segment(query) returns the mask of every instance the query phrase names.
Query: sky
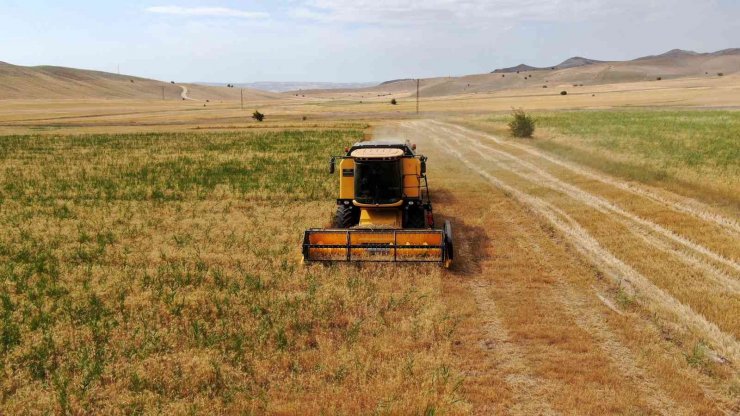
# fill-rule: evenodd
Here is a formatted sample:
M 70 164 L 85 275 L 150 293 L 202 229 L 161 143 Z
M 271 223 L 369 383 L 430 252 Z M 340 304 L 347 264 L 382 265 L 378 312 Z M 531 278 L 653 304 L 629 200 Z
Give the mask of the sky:
M 705 52 L 740 46 L 740 0 L 315 0 L 131 0 L 127 1 L 81 0 L 0 0 L 0 61 L 21 65 L 56 65 L 116 72 L 178 82 L 230 82 L 285 81 L 363 82 L 483 73 L 499 68 L 525 63 L 536 66 L 552 66 L 574 55 L 603 60 L 619 60 L 660 53 L 676 48 Z

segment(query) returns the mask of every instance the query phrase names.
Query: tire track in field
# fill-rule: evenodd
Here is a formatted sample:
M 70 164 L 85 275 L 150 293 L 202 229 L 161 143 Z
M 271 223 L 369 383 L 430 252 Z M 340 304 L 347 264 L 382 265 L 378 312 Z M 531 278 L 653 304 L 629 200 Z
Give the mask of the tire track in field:
M 512 157 L 508 154 L 488 147 L 475 142 L 466 141 L 465 144 L 469 144 L 476 148 L 475 152 L 483 158 L 505 168 L 513 174 L 533 183 L 540 184 L 547 183 L 550 188 L 563 193 L 591 207 L 604 214 L 615 213 L 632 220 L 631 216 L 638 218 L 640 224 L 647 227 L 638 228 L 628 221 L 622 220 L 618 221 L 648 244 L 662 251 L 673 255 L 686 265 L 702 271 L 704 275 L 708 277 L 721 287 L 730 291 L 735 295 L 740 294 L 740 280 L 729 275 L 724 271 L 719 269 L 699 256 L 684 249 L 679 249 L 663 241 L 652 234 L 646 228 L 656 231 L 653 226 L 663 228 L 658 225 L 628 213 L 605 199 L 590 194 L 574 186 L 561 181 L 548 173 L 527 162 L 524 162 Z M 728 266 L 732 266 L 734 262 L 726 259 L 693 242 L 675 234 L 671 231 L 663 229 L 665 233 L 660 233 L 665 237 L 679 243 L 686 242 L 685 247 L 696 249 L 694 253 L 703 254 L 709 252 L 709 257 L 714 260 L 723 259 L 729 262 Z M 536 173 L 536 175 L 526 174 L 519 170 L 508 168 L 503 159 L 497 159 L 482 151 L 497 153 L 514 162 Z M 455 133 L 450 133 L 457 144 L 463 144 Z
M 724 332 L 716 325 L 654 284 L 650 280 L 616 257 L 567 214 L 546 201 L 523 192 L 509 185 L 471 161 L 447 143 L 443 142 L 438 135 L 432 131 L 431 137 L 435 144 L 444 149 L 486 179 L 493 185 L 510 195 L 545 219 L 566 237 L 581 254 L 595 265 L 617 285 L 625 283 L 652 301 L 653 305 L 661 308 L 679 318 L 676 322 L 687 322 L 691 328 L 698 332 L 716 348 L 724 356 L 736 363 L 740 357 L 740 347 L 733 336 Z
M 548 268 L 552 274 L 558 277 L 556 281 L 555 288 L 561 302 L 578 327 L 588 333 L 594 338 L 601 349 L 610 359 L 613 364 L 625 378 L 629 379 L 639 390 L 649 406 L 659 414 L 669 416 L 690 414 L 685 408 L 681 407 L 658 386 L 657 380 L 640 366 L 633 358 L 632 352 L 624 345 L 618 339 L 594 306 L 584 295 L 565 283 L 566 277 L 551 264 L 555 263 L 547 261 L 542 266 Z M 539 253 L 541 258 L 547 258 L 546 252 L 535 240 L 530 248 Z M 607 308 L 621 315 L 620 311 L 605 303 Z M 599 293 L 593 293 L 600 302 L 604 303 Z
M 665 197 L 643 185 L 624 182 L 575 164 L 568 162 L 525 145 L 504 141 L 492 135 L 455 125 L 441 122 L 434 120 L 429 121 L 434 124 L 451 129 L 456 129 L 464 134 L 477 136 L 492 141 L 497 144 L 518 149 L 539 158 L 544 159 L 552 163 L 584 177 L 609 185 L 636 195 L 644 197 L 669 208 L 717 225 L 736 236 L 740 236 L 740 222 L 715 212 L 708 206 L 696 200 L 671 193 L 669 198 Z
M 686 248 L 740 272 L 740 264 L 717 253 L 674 232 L 625 210 L 610 201 L 590 193 L 563 181 L 529 162 L 523 160 L 509 153 L 483 145 L 460 134 L 451 132 L 448 128 L 442 127 L 443 130 L 454 136 L 453 140 L 460 144 L 458 138 L 475 147 L 478 154 L 489 160 L 501 163 L 502 159 L 495 159 L 483 152 L 493 152 L 532 172 L 531 174 L 524 173 L 520 170 L 508 168 L 510 172 L 526 180 L 536 183 L 545 183 L 552 189 L 556 190 L 605 214 L 614 213 L 664 237 Z M 737 287 L 739 282 L 716 269 L 715 277 L 727 287 Z M 636 230 L 634 225 L 628 221 L 620 221 L 635 234 L 638 234 L 665 247 L 648 233 Z M 676 250 L 672 250 L 686 264 L 701 262 L 699 258 L 686 253 L 681 253 Z
M 552 264 L 563 264 L 557 261 L 549 262 L 540 263 L 540 267 L 548 269 L 557 276 L 555 286 L 562 305 L 567 309 L 575 324 L 593 337 L 599 347 L 610 359 L 613 364 L 625 378 L 630 380 L 640 391 L 646 402 L 656 413 L 666 415 L 681 415 L 694 413 L 678 403 L 669 395 L 659 387 L 658 380 L 651 372 L 637 363 L 630 349 L 621 342 L 583 293 L 564 283 L 568 276 L 558 272 L 556 268 L 551 267 Z M 719 406 L 718 410 L 725 412 L 729 408 L 726 399 L 712 386 L 704 381 L 699 381 L 698 385 L 706 397 Z M 623 314 L 599 294 L 596 288 L 592 286 L 595 298 L 606 307 L 620 315 Z M 534 249 L 543 258 L 547 256 L 547 252 L 540 247 L 537 241 L 530 240 L 530 249 Z M 525 233 L 519 226 L 519 233 Z M 707 265 L 703 261 L 700 265 Z M 432 136 L 436 133 L 431 131 Z M 494 160 L 503 163 L 507 162 Z
M 507 384 L 512 387 L 516 404 L 510 410 L 516 414 L 529 415 L 555 415 L 560 413 L 554 411 L 546 400 L 545 382 L 534 375 L 526 362 L 524 354 L 516 344 L 512 342 L 498 315 L 497 308 L 494 301 L 486 294 L 487 285 L 480 281 L 468 284 L 486 322 L 485 330 L 489 337 L 495 344 L 503 358 L 498 364 L 506 374 L 505 379 Z

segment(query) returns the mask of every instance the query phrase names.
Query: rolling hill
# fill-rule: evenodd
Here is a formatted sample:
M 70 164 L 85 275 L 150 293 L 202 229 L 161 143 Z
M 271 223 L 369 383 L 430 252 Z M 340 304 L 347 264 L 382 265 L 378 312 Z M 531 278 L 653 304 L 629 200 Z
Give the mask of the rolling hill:
M 517 73 L 530 71 L 547 70 L 554 70 L 570 68 L 600 63 L 605 62 L 581 57 L 571 57 L 557 65 L 550 67 L 539 68 L 524 64 L 522 64 L 512 67 L 497 69 L 491 72 L 494 74 L 507 73 Z
M 647 56 L 627 61 L 602 61 L 580 57 L 572 57 L 550 68 L 538 68 L 523 64 L 513 67 L 498 69 L 490 73 L 455 77 L 427 78 L 421 80 L 420 96 L 425 97 L 437 97 L 462 94 L 475 94 L 522 88 L 544 88 L 646 81 L 687 77 L 716 77 L 720 74 L 728 75 L 740 72 L 740 49 L 736 48 L 709 53 L 699 53 L 675 49 L 659 55 Z M 303 91 L 308 96 L 357 99 L 388 96 L 403 97 L 416 94 L 416 81 L 410 78 L 383 83 L 374 87 L 351 90 L 332 90 Z
M 129 99 L 176 100 L 181 99 L 182 85 L 186 87 L 190 98 L 198 100 L 240 100 L 240 93 L 238 89 L 190 84 L 178 84 L 133 76 L 88 70 L 53 66 L 41 66 L 29 67 L 0 62 L 0 99 Z M 268 92 L 245 89 L 244 94 L 245 99 L 256 100 L 274 99 L 281 96 Z

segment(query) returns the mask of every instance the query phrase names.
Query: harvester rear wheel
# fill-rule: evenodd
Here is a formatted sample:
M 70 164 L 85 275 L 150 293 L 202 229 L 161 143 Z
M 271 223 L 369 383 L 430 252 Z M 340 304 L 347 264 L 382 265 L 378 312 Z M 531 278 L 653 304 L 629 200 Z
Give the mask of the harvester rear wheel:
M 351 228 L 359 223 L 359 210 L 354 208 L 353 206 L 343 205 L 339 205 L 336 212 L 335 219 L 335 226 L 338 228 Z

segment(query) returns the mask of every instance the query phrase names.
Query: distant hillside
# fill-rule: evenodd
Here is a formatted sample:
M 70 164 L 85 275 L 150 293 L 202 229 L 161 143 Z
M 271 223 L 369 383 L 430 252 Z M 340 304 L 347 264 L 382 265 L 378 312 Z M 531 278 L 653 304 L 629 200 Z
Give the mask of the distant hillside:
M 674 49 L 669 51 L 662 54 L 656 55 L 651 55 L 637 58 L 632 61 L 637 61 L 653 59 L 658 58 L 675 58 L 690 57 L 704 55 L 712 55 L 710 54 L 702 54 L 692 51 L 685 50 L 679 49 Z
M 577 67 L 605 62 L 581 57 L 572 57 L 564 61 L 557 65 L 549 67 L 534 67 L 526 64 L 522 64 L 512 67 L 496 69 L 491 73 L 518 73 L 527 71 L 548 70 L 556 70 Z
M 583 66 L 601 63 L 605 63 L 602 61 L 580 57 L 572 57 L 555 66 L 554 69 L 563 69 Z
M 253 82 L 251 83 L 240 83 L 232 84 L 237 88 L 246 88 L 277 93 L 293 91 L 322 89 L 323 90 L 344 89 L 363 88 L 377 85 L 377 83 L 362 83 L 358 82 L 354 83 L 313 82 Z M 228 84 L 216 83 L 196 83 L 200 85 L 217 86 L 224 86 Z
M 491 72 L 494 73 L 512 73 L 517 72 L 530 71 L 543 69 L 545 68 L 538 68 L 524 64 L 520 64 L 514 67 L 500 68 L 493 71 Z
M 415 81 L 415 79 L 407 78 L 403 78 L 405 79 L 396 79 L 385 81 L 379 84 L 379 86 L 383 86 L 396 83 L 403 82 L 411 81 Z
M 492 73 L 471 75 L 456 77 L 423 78 L 420 83 L 420 94 L 422 98 L 454 95 L 487 93 L 504 90 L 512 90 L 524 88 L 537 88 L 538 92 L 550 92 L 552 87 L 557 88 L 554 93 L 566 88 L 627 82 L 654 81 L 685 77 L 717 77 L 719 73 L 729 75 L 740 72 L 740 49 L 735 48 L 709 53 L 701 53 L 679 50 L 673 50 L 659 55 L 649 56 L 627 61 L 603 61 L 580 57 L 572 57 L 552 67 L 538 68 L 523 64 L 518 66 L 498 69 Z M 304 91 L 305 96 L 335 98 L 339 97 L 357 99 L 376 98 L 390 96 L 397 98 L 413 97 L 416 92 L 416 81 L 409 79 L 386 82 L 370 88 L 324 91 L 326 90 Z
M 490 73 L 507 73 L 542 70 L 554 70 L 571 68 L 584 66 L 608 62 L 631 62 L 648 60 L 652 60 L 660 58 L 675 58 L 721 56 L 733 55 L 740 54 L 740 48 L 731 48 L 709 53 L 701 53 L 679 49 L 674 49 L 659 55 L 652 55 L 641 57 L 628 61 L 603 61 L 580 57 L 573 57 L 566 60 L 557 65 L 548 67 L 538 67 L 522 64 L 512 67 L 496 69 Z
M 98 71 L 52 66 L 43 66 L 27 67 L 0 62 L 0 99 L 69 99 L 92 98 L 119 99 L 158 99 L 181 100 L 182 87 L 178 84 L 133 76 L 116 74 Z M 198 100 L 240 100 L 240 92 L 231 88 L 183 84 L 188 90 L 188 97 Z M 277 98 L 275 94 L 249 90 L 244 98 L 255 100 Z

